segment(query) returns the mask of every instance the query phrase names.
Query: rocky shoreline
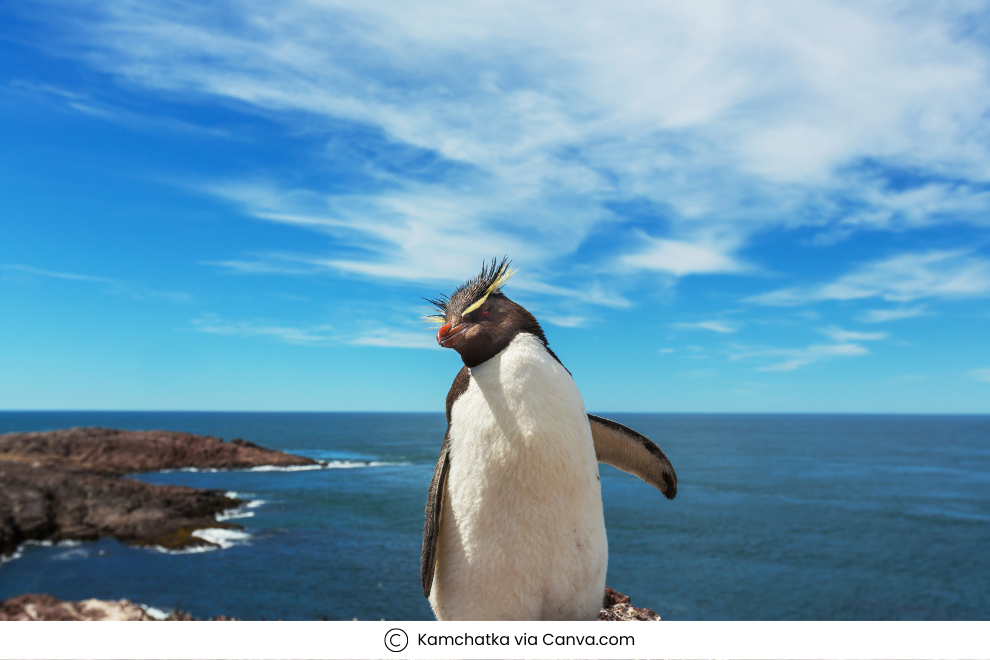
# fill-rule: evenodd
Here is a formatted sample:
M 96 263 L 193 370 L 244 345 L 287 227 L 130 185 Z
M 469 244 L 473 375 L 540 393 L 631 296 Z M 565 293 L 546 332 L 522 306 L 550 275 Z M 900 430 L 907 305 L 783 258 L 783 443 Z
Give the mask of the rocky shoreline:
M 124 477 L 132 473 L 185 468 L 210 469 L 247 469 L 264 466 L 284 467 L 318 465 L 315 460 L 266 449 L 239 439 L 226 442 L 214 437 L 167 431 L 132 431 L 98 428 L 76 428 L 40 433 L 15 433 L 0 435 L 0 559 L 11 556 L 24 541 L 94 540 L 109 536 L 132 545 L 157 546 L 169 551 L 216 544 L 195 535 L 199 529 L 241 527 L 218 520 L 216 515 L 245 503 L 221 491 L 177 486 L 153 485 Z
M 0 602 L 0 621 L 193 621 L 198 620 L 182 610 L 173 610 L 167 614 L 126 600 L 110 601 L 94 599 L 79 601 L 63 601 L 46 594 L 26 594 Z M 231 621 L 238 620 L 221 615 L 207 620 L 212 621 Z
M 238 529 L 242 527 L 217 519 L 217 515 L 246 503 L 219 490 L 154 485 L 128 478 L 128 474 L 175 469 L 249 469 L 265 466 L 288 467 L 320 466 L 315 460 L 267 449 L 237 438 L 226 443 L 219 438 L 167 431 L 133 431 L 99 428 L 74 428 L 40 433 L 15 433 L 0 435 L 0 561 L 11 557 L 24 542 L 52 543 L 94 540 L 109 536 L 131 545 L 178 550 L 217 545 L 197 535 L 197 531 L 212 528 Z M 0 621 L 23 620 L 63 621 L 68 620 L 195 620 L 179 609 L 167 615 L 129 601 L 63 601 L 47 594 L 24 594 L 0 603 Z M 652 609 L 632 607 L 629 597 L 607 588 L 598 621 L 660 621 L 660 617 Z M 211 620 L 232 620 L 222 615 Z
M 91 599 L 80 601 L 62 601 L 48 594 L 26 594 L 0 602 L 0 621 L 191 621 L 198 620 L 182 610 L 174 610 L 166 614 L 128 600 L 110 601 Z M 607 587 L 603 608 L 599 614 L 597 621 L 661 621 L 660 617 L 650 608 L 636 608 L 631 605 L 630 598 Z M 231 621 L 238 620 L 221 615 L 207 620 L 212 621 Z

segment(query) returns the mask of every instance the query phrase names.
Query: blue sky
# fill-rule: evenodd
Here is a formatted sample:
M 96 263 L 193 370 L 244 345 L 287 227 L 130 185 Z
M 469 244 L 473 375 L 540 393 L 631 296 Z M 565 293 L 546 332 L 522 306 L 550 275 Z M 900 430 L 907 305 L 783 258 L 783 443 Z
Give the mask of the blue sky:
M 722 412 L 990 412 L 990 25 L 986 4 L 745 3 L 668 4 L 536 3 L 132 2 L 7 2 L 0 16 L 0 409 L 438 410 L 460 363 L 419 320 L 426 297 L 449 291 L 493 256 L 508 255 L 519 270 L 505 291 L 536 314 L 593 411 Z

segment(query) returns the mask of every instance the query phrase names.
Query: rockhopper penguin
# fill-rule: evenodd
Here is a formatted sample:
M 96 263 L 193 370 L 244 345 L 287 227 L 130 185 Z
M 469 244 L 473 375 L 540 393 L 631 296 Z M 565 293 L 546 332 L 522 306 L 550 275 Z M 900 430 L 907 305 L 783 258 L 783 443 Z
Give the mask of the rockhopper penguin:
M 439 313 L 424 319 L 440 325 L 436 338 L 440 346 L 458 351 L 464 363 L 446 398 L 447 429 L 428 495 L 421 564 L 422 587 L 438 620 L 595 620 L 603 602 L 608 553 L 597 462 L 605 462 L 637 476 L 659 489 L 670 500 L 676 495 L 677 477 L 668 459 L 652 441 L 619 423 L 588 414 L 572 377 L 549 347 L 544 333 L 534 316 L 499 290 L 513 273 L 506 259 L 483 268 L 480 275 L 457 288 L 451 296 L 430 300 Z

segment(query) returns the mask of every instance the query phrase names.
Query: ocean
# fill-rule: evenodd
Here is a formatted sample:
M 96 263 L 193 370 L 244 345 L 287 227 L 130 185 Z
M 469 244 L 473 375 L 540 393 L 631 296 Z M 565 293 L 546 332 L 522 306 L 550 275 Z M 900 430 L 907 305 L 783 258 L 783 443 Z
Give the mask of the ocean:
M 600 414 L 623 423 L 654 439 L 671 459 L 680 480 L 677 498 L 671 502 L 637 479 L 603 464 L 601 478 L 610 552 L 607 584 L 670 620 L 987 619 L 990 615 L 990 416 Z M 284 471 L 168 472 L 135 475 L 146 482 L 224 489 L 252 502 L 235 515 L 245 532 L 218 538 L 226 548 L 182 555 L 129 547 L 112 539 L 56 546 L 25 545 L 14 559 L 0 564 L 0 600 L 27 592 L 48 593 L 67 600 L 125 598 L 166 611 L 178 607 L 202 618 L 223 614 L 244 619 L 408 620 L 433 618 L 418 579 L 425 495 L 445 429 L 443 414 L 90 412 L 0 412 L 0 433 L 84 426 L 171 430 L 250 440 L 264 446 L 332 462 L 329 469 Z

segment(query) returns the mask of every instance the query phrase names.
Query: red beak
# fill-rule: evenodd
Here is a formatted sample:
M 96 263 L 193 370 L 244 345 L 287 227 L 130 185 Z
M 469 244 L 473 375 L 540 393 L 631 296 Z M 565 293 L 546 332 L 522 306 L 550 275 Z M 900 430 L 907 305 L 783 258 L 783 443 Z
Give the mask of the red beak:
M 441 347 L 450 348 L 455 348 L 460 342 L 464 334 L 471 324 L 467 323 L 462 323 L 452 328 L 452 323 L 447 323 L 438 329 L 437 336 L 437 342 Z

